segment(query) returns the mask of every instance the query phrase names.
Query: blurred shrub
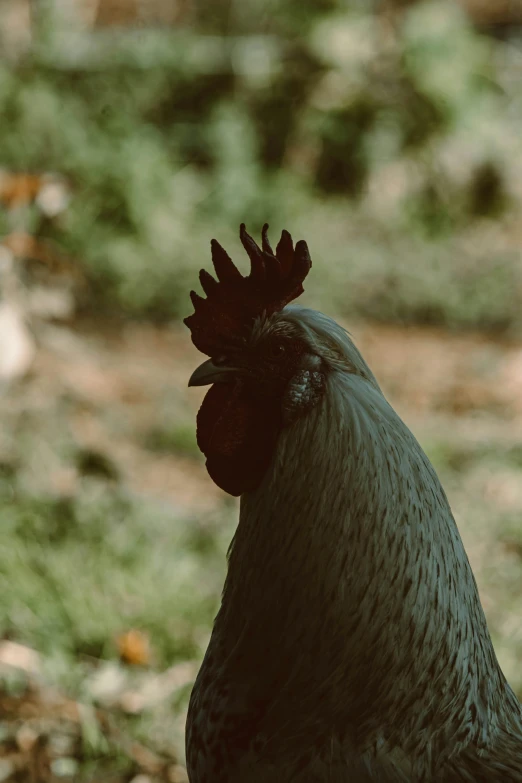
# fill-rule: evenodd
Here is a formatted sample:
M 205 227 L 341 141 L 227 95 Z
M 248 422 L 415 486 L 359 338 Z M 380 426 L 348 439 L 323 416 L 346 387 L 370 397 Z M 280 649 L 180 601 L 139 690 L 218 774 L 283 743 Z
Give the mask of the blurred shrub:
M 207 263 L 207 240 L 216 233 L 225 243 L 243 219 L 253 231 L 266 220 L 305 234 L 323 273 L 322 291 L 343 313 L 506 329 L 520 324 L 520 257 L 515 230 L 521 207 L 520 173 L 521 67 L 506 43 L 494 42 L 475 32 L 459 7 L 446 1 L 407 4 L 396 14 L 372 13 L 365 4 L 326 0 L 285 0 L 260 17 L 253 3 L 234 10 L 218 1 L 209 15 L 197 6 L 191 28 L 81 32 L 40 24 L 32 51 L 16 65 L 0 64 L 0 142 L 4 165 L 19 170 L 55 170 L 69 177 L 75 194 L 67 214 L 41 225 L 42 234 L 59 242 L 84 263 L 92 285 L 87 307 L 123 308 L 129 313 L 167 319 L 187 310 L 186 292 L 194 277 L 193 269 Z

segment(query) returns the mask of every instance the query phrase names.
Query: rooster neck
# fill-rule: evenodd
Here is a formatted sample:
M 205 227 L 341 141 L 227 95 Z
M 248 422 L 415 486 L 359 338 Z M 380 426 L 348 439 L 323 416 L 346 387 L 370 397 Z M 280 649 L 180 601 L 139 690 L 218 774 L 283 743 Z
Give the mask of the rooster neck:
M 229 569 L 216 631 L 237 640 L 229 662 L 245 681 L 256 675 L 260 688 L 272 687 L 280 693 L 270 714 L 300 705 L 303 723 L 310 713 L 305 695 L 311 689 L 324 706 L 330 728 L 348 727 L 363 748 L 384 738 L 388 746 L 398 746 L 411 757 L 438 759 L 437 766 L 469 745 L 489 747 L 500 728 L 512 719 L 522 735 L 520 710 L 500 670 L 492 646 L 471 568 L 440 481 L 416 440 L 373 384 L 349 373 L 332 372 L 324 399 L 311 413 L 283 433 L 269 471 L 259 489 L 241 498 L 240 522 L 229 553 Z

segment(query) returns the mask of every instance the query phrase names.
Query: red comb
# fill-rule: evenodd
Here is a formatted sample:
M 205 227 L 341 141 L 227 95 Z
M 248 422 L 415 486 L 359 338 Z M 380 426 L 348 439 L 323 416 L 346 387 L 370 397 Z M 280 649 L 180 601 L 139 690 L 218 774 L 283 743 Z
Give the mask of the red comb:
M 246 230 L 245 225 L 240 225 L 240 239 L 251 261 L 251 269 L 248 276 L 242 275 L 226 252 L 214 238 L 211 242 L 212 258 L 217 280 L 205 270 L 200 270 L 199 279 L 207 298 L 200 297 L 194 290 L 190 294 L 195 310 L 194 314 L 184 319 L 184 323 L 189 327 L 194 345 L 203 353 L 214 356 L 225 352 L 228 346 L 240 343 L 246 329 L 259 316 L 264 313 L 268 315 L 282 310 L 286 304 L 303 294 L 303 282 L 312 265 L 306 241 L 298 241 L 294 249 L 291 235 L 284 229 L 274 254 L 267 237 L 268 223 L 263 226 L 261 249 Z

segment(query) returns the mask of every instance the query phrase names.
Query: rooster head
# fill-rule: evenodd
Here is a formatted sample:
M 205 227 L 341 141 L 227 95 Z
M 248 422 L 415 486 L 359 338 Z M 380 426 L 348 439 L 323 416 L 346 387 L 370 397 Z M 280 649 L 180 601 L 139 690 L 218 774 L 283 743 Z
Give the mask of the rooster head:
M 211 385 L 197 416 L 197 443 L 206 458 L 207 471 L 216 484 L 230 494 L 237 496 L 253 489 L 260 483 L 271 461 L 280 432 L 313 407 L 321 399 L 325 386 L 325 369 L 323 360 L 310 346 L 305 335 L 291 319 L 287 320 L 281 314 L 287 304 L 303 293 L 303 282 L 312 265 L 306 243 L 300 240 L 294 247 L 290 234 L 284 230 L 274 253 L 267 238 L 267 224 L 263 228 L 261 249 L 241 224 L 240 239 L 250 259 L 250 273 L 244 277 L 218 242 L 212 239 L 212 259 L 217 279 L 204 270 L 200 271 L 200 280 L 206 299 L 191 291 L 194 314 L 185 319 L 195 346 L 209 357 L 191 376 L 188 386 Z

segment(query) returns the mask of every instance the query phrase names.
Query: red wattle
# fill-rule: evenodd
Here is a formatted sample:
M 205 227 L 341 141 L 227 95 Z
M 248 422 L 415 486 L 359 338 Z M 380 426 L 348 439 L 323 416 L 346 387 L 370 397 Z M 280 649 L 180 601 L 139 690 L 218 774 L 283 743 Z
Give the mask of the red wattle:
M 275 407 L 268 403 L 264 404 L 251 398 L 240 382 L 233 384 L 216 384 L 210 388 L 205 397 L 197 416 L 197 438 L 198 446 L 207 458 L 206 466 L 209 474 L 216 484 L 231 495 L 237 496 L 255 488 L 260 482 L 270 463 L 280 429 L 280 417 Z

